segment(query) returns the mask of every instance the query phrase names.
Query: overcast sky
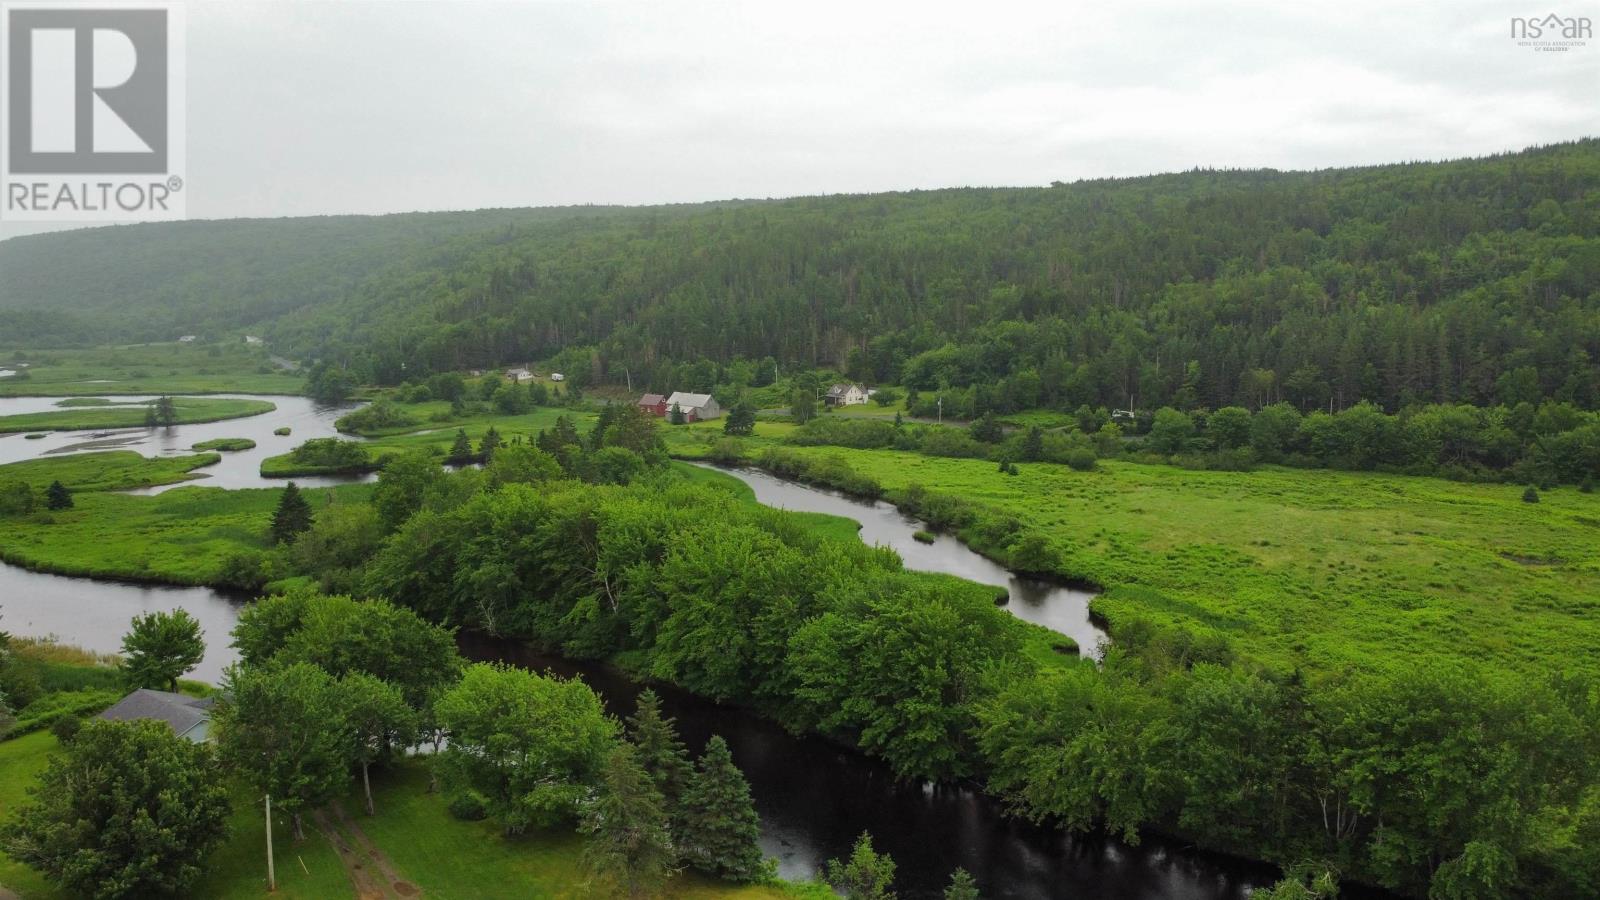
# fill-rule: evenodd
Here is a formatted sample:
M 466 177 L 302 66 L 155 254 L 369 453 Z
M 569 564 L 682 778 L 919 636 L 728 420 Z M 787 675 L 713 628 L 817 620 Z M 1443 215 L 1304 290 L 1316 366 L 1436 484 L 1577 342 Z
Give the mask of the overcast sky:
M 972 185 L 1026 185 L 1210 166 L 1308 168 L 1479 155 L 1600 133 L 1600 42 L 1568 53 L 1534 53 L 1509 37 L 1509 17 L 1554 12 L 1600 20 L 1598 0 L 1397 2 L 993 2 L 887 4 L 871 2 L 587 3 L 227 2 L 188 4 L 188 212 L 192 219 L 588 203 L 650 203 Z M 0 237 L 23 232 L 0 223 Z

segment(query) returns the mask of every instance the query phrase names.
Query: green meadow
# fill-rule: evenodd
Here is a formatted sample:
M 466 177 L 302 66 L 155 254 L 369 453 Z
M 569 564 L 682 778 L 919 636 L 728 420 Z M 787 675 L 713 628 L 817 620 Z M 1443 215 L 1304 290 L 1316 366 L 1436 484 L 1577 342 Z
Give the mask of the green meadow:
M 0 432 L 32 432 L 52 430 L 80 430 L 110 428 L 135 428 L 144 426 L 150 406 L 145 402 L 72 407 L 58 411 L 29 413 L 0 416 Z M 213 422 L 262 414 L 276 409 L 273 403 L 261 400 L 200 397 L 173 397 L 172 401 L 176 416 L 176 424 L 189 424 Z
M 264 348 L 231 341 L 217 344 L 163 343 L 39 351 L 18 351 L 0 359 L 0 367 L 26 373 L 23 377 L 0 378 L 0 396 L 46 395 L 185 394 L 223 393 L 300 394 L 304 386 L 304 374 L 283 369 L 272 362 Z
M 130 450 L 115 450 L 41 457 L 0 466 L 0 481 L 20 480 L 41 492 L 52 482 L 58 480 L 74 492 L 121 490 L 186 481 L 195 477 L 193 471 L 219 462 L 221 457 L 215 452 L 151 458 Z
M 1600 644 L 1600 496 L 1567 488 L 1543 492 L 1540 503 L 1523 503 L 1521 486 L 1465 484 L 1423 477 L 1266 467 L 1249 472 L 1214 472 L 1104 460 L 1090 473 L 1045 463 L 1019 464 L 1017 476 L 1000 474 L 992 462 L 829 447 L 792 447 L 797 454 L 842 459 L 892 492 L 916 485 L 999 509 L 1046 537 L 1060 558 L 1059 575 L 1089 580 L 1108 589 L 1092 607 L 1114 627 L 1139 619 L 1222 633 L 1244 654 L 1274 667 L 1329 671 L 1378 663 L 1403 663 L 1419 654 L 1487 659 L 1526 673 L 1600 668 L 1592 649 Z M 695 457 L 708 452 L 710 428 L 695 427 L 668 434 L 675 454 Z M 761 424 L 746 451 L 775 443 L 784 426 Z
M 73 493 L 73 507 L 62 511 L 39 508 L 27 515 L 0 516 L 0 560 L 26 567 L 64 574 L 194 584 L 215 583 L 227 558 L 241 550 L 266 547 L 266 530 L 280 491 L 275 489 L 229 491 L 218 488 L 182 488 L 153 496 L 135 496 L 114 491 L 185 480 L 192 469 L 219 461 L 216 453 L 152 459 L 127 450 L 48 457 L 0 466 L 0 481 L 23 480 L 38 492 L 57 479 Z

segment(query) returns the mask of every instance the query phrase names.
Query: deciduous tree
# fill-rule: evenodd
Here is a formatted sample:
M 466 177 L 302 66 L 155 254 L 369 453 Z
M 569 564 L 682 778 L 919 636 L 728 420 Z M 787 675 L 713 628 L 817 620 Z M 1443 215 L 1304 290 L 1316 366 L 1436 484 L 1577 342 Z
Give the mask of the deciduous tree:
M 176 736 L 165 723 L 147 720 L 131 722 L 89 721 L 60 752 L 51 756 L 37 786 L 28 789 L 32 799 L 0 833 L 7 854 L 41 872 L 74 896 L 119 898 L 177 894 L 189 887 L 203 872 L 204 861 L 227 834 L 230 794 L 209 746 Z

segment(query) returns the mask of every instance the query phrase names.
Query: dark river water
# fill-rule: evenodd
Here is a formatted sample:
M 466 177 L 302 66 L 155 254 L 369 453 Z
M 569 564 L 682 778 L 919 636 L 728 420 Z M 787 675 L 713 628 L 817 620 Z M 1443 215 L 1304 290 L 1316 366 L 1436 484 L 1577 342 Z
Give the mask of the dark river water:
M 999 804 L 972 787 L 899 781 L 880 763 L 821 739 L 789 735 L 771 722 L 739 709 L 712 703 L 667 685 L 656 686 L 688 743 L 696 752 L 711 734 L 722 734 L 751 782 L 763 826 L 763 847 L 779 861 L 784 877 L 809 878 L 827 858 L 846 856 L 857 834 L 870 830 L 879 849 L 890 853 L 900 866 L 896 884 L 904 898 L 936 898 L 957 865 L 975 874 L 986 897 L 1235 900 L 1274 878 L 1272 868 L 1203 853 L 1151 835 L 1137 848 L 1103 837 L 1076 837 L 1009 818 Z M 160 587 L 41 574 L 0 563 L 0 627 L 20 635 L 51 635 L 94 650 L 115 652 L 132 615 L 182 607 L 198 617 L 207 635 L 207 656 L 192 676 L 214 682 L 237 655 L 226 644 L 243 600 L 211 589 Z M 895 547 L 911 568 L 948 572 L 1009 589 L 1011 612 L 1074 636 L 1088 653 L 1101 635 L 1086 618 L 1087 593 L 1017 578 L 948 537 L 926 546 L 908 538 L 918 525 L 885 504 L 865 504 L 753 472 L 737 472 L 766 504 L 849 516 L 863 522 L 862 539 Z M 185 452 L 191 443 L 213 437 L 251 437 L 259 448 L 225 458 L 201 483 L 243 488 L 282 483 L 257 476 L 260 458 L 289 449 L 304 438 L 333 435 L 332 422 L 341 412 L 292 397 L 269 397 L 278 411 L 249 419 L 171 429 L 171 434 L 131 429 L 123 445 L 149 455 Z M 469 635 L 462 638 L 463 651 L 474 659 L 493 659 L 584 678 L 619 716 L 631 713 L 639 685 L 605 667 L 538 653 L 519 642 Z M 0 461 L 30 458 L 46 451 L 70 452 L 86 435 L 57 433 L 25 444 L 21 435 L 0 437 Z M 0 414 L 25 411 L 12 405 L 32 398 L 0 399 Z M 285 423 L 294 430 L 286 439 L 270 433 Z

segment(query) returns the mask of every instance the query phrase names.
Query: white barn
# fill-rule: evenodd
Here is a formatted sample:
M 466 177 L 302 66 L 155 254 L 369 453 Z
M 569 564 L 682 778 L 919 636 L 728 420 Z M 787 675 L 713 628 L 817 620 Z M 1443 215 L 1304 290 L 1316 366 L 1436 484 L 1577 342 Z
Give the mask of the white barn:
M 722 410 L 711 395 L 681 392 L 674 392 L 667 398 L 666 407 L 669 418 L 674 405 L 683 412 L 686 421 L 697 421 L 720 418 L 723 414 Z

